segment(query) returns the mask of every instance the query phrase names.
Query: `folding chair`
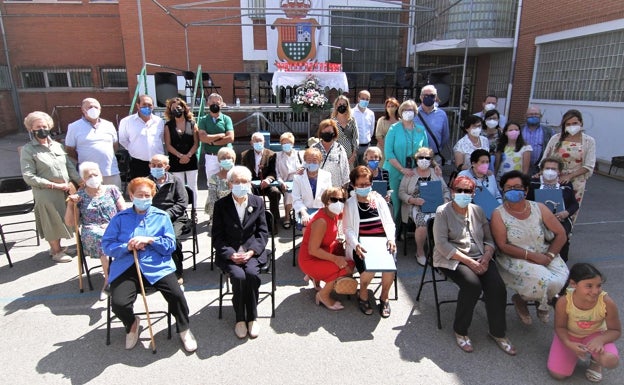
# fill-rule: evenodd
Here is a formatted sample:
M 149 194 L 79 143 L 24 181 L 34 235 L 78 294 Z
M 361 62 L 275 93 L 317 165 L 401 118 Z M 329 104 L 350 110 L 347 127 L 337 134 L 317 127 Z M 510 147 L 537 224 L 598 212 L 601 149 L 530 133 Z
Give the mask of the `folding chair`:
M 188 196 L 188 203 L 190 207 L 190 218 L 189 216 L 191 230 L 190 234 L 183 234 L 180 238 L 181 241 L 192 239 L 192 250 L 183 250 L 182 253 L 189 253 L 192 255 L 193 263 L 193 270 L 196 270 L 196 256 L 199 252 L 198 240 L 197 233 L 197 215 L 196 208 L 194 202 L 194 192 L 189 186 L 185 186 L 186 191 Z
M 423 286 L 427 283 L 431 283 L 433 287 L 435 304 L 436 306 L 437 323 L 438 329 L 442 329 L 440 313 L 440 305 L 448 303 L 456 303 L 457 299 L 440 301 L 438 296 L 437 283 L 440 282 L 447 281 L 446 276 L 440 273 L 438 269 L 433 266 L 433 250 L 435 246 L 433 235 L 434 218 L 430 218 L 427 222 L 427 235 L 426 254 L 427 262 L 424 267 L 421 277 L 421 281 L 416 299 L 416 301 L 419 301 Z M 431 272 L 431 278 L 426 281 L 426 275 L 428 268 Z M 436 271 L 441 274 L 443 278 L 436 278 Z
M 35 220 L 23 220 L 21 221 L 6 223 L 0 223 L 0 235 L 6 256 L 10 267 L 13 267 L 5 237 L 6 234 L 10 234 L 33 231 L 35 233 L 38 247 L 40 244 L 40 238 L 36 227 L 20 230 L 4 231 L 4 227 L 27 223 L 36 222 Z M 12 193 L 26 191 L 32 188 L 27 184 L 25 182 L 21 176 L 14 176 L 16 177 L 11 177 L 0 179 L 0 193 Z M 27 214 L 33 211 L 35 204 L 34 200 L 24 204 L 1 206 L 0 209 L 0 217 L 20 215 Z
M 273 223 L 273 216 L 268 209 L 265 213 L 268 230 L 270 237 L 270 247 L 267 263 L 260 266 L 260 274 L 271 274 L 271 291 L 260 291 L 259 294 L 271 297 L 272 310 L 271 314 L 271 318 L 275 318 L 275 297 L 276 285 L 275 256 L 276 252 L 275 237 L 272 230 Z M 221 270 L 220 274 L 219 293 L 219 307 L 218 318 L 222 319 L 222 310 L 224 297 L 233 295 L 229 281 L 229 275 Z M 224 280 L 226 289 L 225 291 L 223 290 L 224 284 Z
M 245 91 L 244 97 L 245 95 L 247 98 L 247 104 L 251 104 L 252 100 L 251 75 L 248 73 L 235 73 L 233 76 L 233 93 L 232 93 L 234 101 L 241 96 L 237 94 L 237 90 Z
M 290 213 L 290 219 L 292 226 L 292 264 L 294 268 L 297 264 L 296 254 L 296 250 L 301 246 L 296 244 L 296 238 L 297 230 L 303 231 L 304 227 L 296 220 L 298 219 L 295 213 L 294 208 Z M 306 210 L 311 218 L 319 209 L 315 209 L 311 208 Z
M 371 103 L 374 95 L 377 91 L 382 91 L 381 98 L 381 104 L 385 101 L 387 97 L 387 93 L 386 76 L 384 73 L 371 73 L 369 76 L 368 86 L 367 89 L 371 94 Z
M 275 103 L 275 97 L 273 93 L 272 83 L 273 73 L 260 73 L 258 79 L 258 99 L 259 103 L 262 103 L 262 99 L 265 97 L 268 103 Z

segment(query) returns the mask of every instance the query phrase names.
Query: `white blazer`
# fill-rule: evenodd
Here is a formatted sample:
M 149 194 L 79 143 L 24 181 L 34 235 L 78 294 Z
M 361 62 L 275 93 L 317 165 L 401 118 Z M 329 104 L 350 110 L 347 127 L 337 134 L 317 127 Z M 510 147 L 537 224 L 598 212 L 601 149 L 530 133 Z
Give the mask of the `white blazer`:
M 304 170 L 303 175 L 295 175 L 293 181 L 292 196 L 293 194 L 293 206 L 295 213 L 301 213 L 305 211 L 309 208 L 314 208 L 318 209 L 324 206 L 321 200 L 322 193 L 327 189 L 332 186 L 331 174 L 325 170 L 319 169 L 317 179 L 316 195 L 313 196 L 311 187 L 308 179 L 307 170 Z

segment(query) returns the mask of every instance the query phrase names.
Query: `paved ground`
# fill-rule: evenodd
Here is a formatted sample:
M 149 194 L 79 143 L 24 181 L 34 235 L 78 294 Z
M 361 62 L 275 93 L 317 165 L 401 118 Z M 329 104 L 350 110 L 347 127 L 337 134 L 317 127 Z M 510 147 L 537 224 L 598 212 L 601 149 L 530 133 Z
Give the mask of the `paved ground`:
M 34 384 L 175 383 L 198 384 L 216 383 L 299 384 L 335 383 L 496 384 L 557 384 L 547 374 L 545 364 L 553 332 L 552 321 L 545 326 L 536 319 L 532 327 L 521 324 L 512 307 L 508 307 L 508 335 L 520 351 L 516 357 L 508 357 L 488 339 L 484 306 L 478 304 L 470 334 L 475 347 L 473 354 L 463 353 L 455 346 L 451 326 L 455 305 L 442 305 L 443 330 L 436 328 L 432 287 L 425 287 L 420 303 L 415 300 L 422 270 L 411 256 L 403 257 L 403 244 L 399 249 L 398 301 L 392 301 L 392 316 L 388 319 L 360 314 L 355 299 L 343 299 L 347 309 L 334 313 L 313 304 L 314 290 L 302 281 L 303 274 L 291 264 L 291 232 L 281 229 L 278 238 L 276 318 L 270 318 L 270 302 L 260 303 L 262 331 L 257 340 L 238 340 L 233 334 L 234 314 L 228 302 L 222 320 L 217 318 L 218 272 L 209 270 L 210 241 L 204 216 L 200 215 L 200 253 L 196 272 L 189 260 L 185 262 L 186 292 L 191 311 L 191 327 L 199 342 L 196 354 L 185 354 L 175 333 L 172 340 L 167 340 L 164 319 L 155 321 L 157 355 L 150 354 L 148 330 L 143 330 L 139 345 L 132 351 L 123 350 L 124 334 L 120 323 L 113 323 L 111 346 L 105 346 L 106 303 L 98 301 L 98 289 L 102 281 L 99 271 L 92 274 L 96 290 L 79 293 L 76 263 L 54 264 L 48 256 L 46 244 L 37 245 L 31 233 L 8 235 L 14 267 L 9 269 L 4 256 L 0 254 L 0 302 L 2 309 L 0 336 L 4 364 L 0 376 L 1 384 Z M 591 178 L 572 241 L 571 262 L 592 261 L 607 275 L 606 288 L 620 306 L 624 306 L 624 236 L 622 230 L 624 206 L 623 182 L 598 175 Z M 0 139 L 0 176 L 20 174 L 15 147 L 25 142 L 25 135 Z M 605 373 L 604 384 L 624 384 L 624 369 L 620 368 Z M 31 192 L 19 194 L 2 194 L 2 204 L 28 201 Z M 442 298 L 452 298 L 457 294 L 454 285 L 445 282 L 439 286 Z M 565 384 L 586 384 L 583 364 Z M 151 310 L 162 309 L 164 302 L 158 293 L 147 297 Z M 203 203 L 207 193 L 203 189 L 198 200 Z M 1 218 L 3 223 L 19 218 Z M 621 339 L 617 344 L 621 351 L 624 345 Z M 414 253 L 410 238 L 409 254 Z M 139 299 L 136 309 L 143 308 Z

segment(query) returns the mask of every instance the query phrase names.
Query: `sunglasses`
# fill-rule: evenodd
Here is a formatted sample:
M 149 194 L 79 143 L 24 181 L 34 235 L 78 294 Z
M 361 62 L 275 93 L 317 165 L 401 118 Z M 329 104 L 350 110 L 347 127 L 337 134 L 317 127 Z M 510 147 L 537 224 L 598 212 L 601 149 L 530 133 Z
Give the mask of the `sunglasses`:
M 431 160 L 432 158 L 433 157 L 425 156 L 417 156 L 417 159 L 421 160 L 422 159 Z
M 433 94 L 427 94 L 423 95 L 423 97 L 434 97 L 437 95 Z
M 471 194 L 475 191 L 473 189 L 469 189 L 457 188 L 455 190 L 456 193 L 464 193 Z
M 333 203 L 340 202 L 344 203 L 346 200 L 346 198 L 329 197 L 329 200 Z

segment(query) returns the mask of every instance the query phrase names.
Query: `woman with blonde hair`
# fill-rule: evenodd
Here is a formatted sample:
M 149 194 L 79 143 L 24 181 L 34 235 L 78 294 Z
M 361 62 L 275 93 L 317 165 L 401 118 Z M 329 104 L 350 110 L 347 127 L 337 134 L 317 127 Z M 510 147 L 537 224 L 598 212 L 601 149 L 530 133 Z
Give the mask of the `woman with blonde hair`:
M 334 102 L 331 117 L 338 124 L 338 136 L 337 140 L 344 148 L 348 158 L 348 162 L 350 169 L 354 166 L 357 156 L 357 150 L 359 146 L 359 134 L 356 121 L 354 117 L 347 97 L 343 95 L 339 95 Z

